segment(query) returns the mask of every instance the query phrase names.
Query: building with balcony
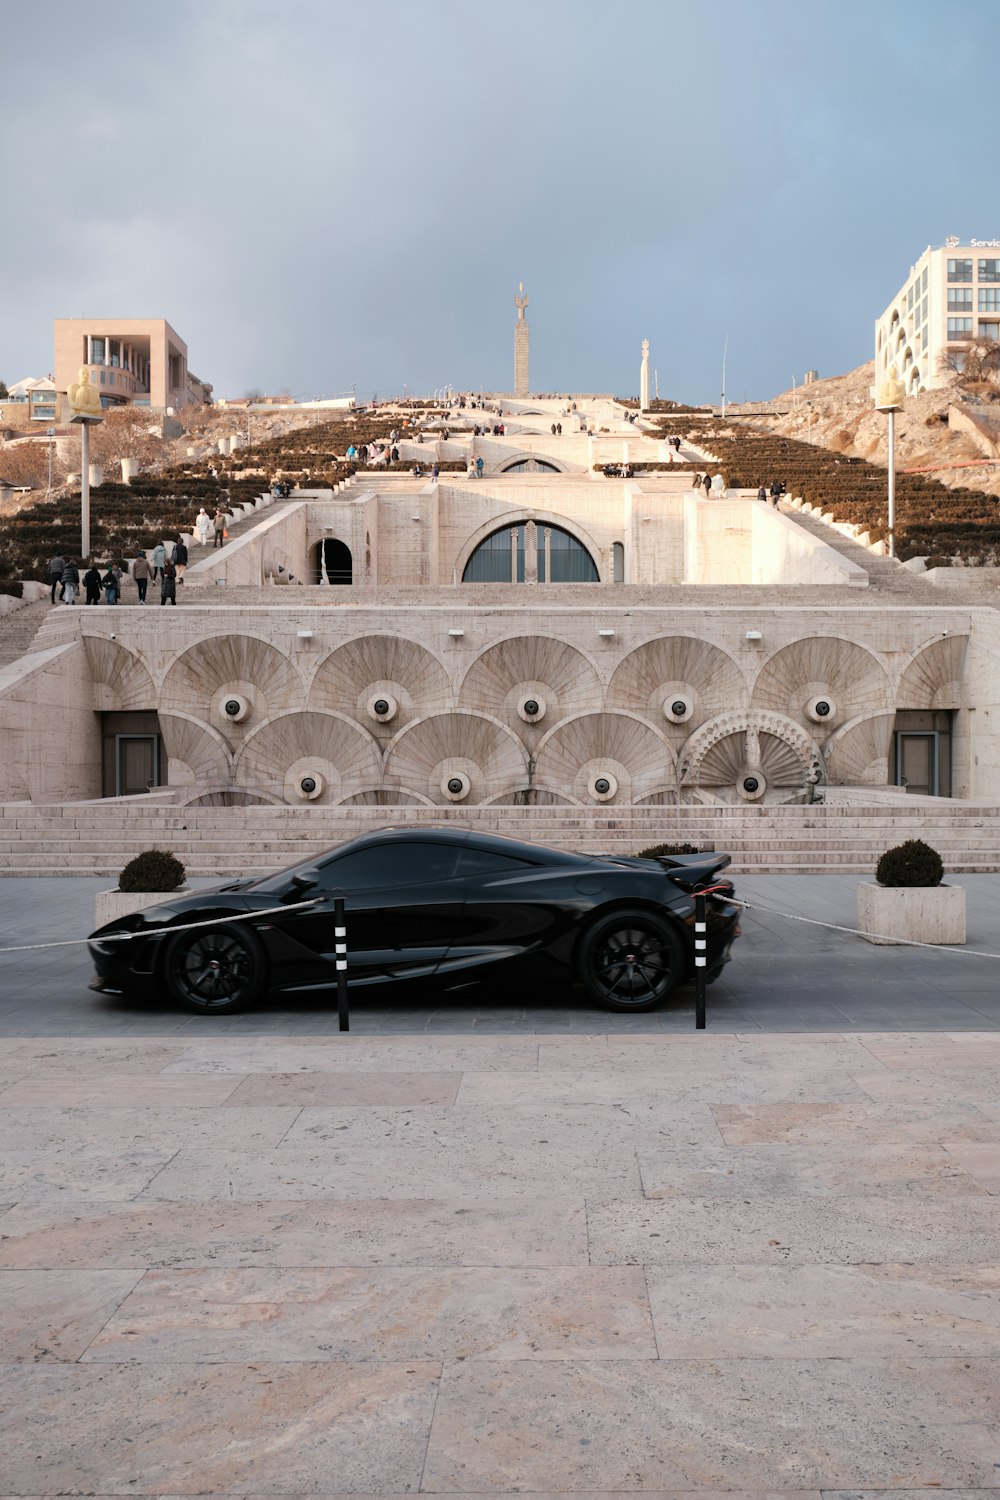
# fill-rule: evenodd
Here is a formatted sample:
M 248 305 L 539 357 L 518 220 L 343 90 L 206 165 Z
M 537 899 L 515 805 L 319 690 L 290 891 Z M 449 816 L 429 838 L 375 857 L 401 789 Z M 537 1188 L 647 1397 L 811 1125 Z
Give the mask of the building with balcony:
M 1000 340 L 1000 240 L 971 240 L 963 246 L 954 235 L 941 248 L 928 247 L 909 272 L 908 276 L 875 325 L 876 386 L 883 384 L 893 365 L 909 396 L 948 384 L 948 369 L 961 366 L 963 348 L 975 341 Z
M 187 345 L 165 319 L 56 319 L 54 327 L 55 359 L 55 381 L 59 393 L 65 393 L 78 377 L 79 370 L 86 367 L 105 407 L 129 404 L 176 410 L 189 406 L 210 403 L 212 388 L 189 372 Z

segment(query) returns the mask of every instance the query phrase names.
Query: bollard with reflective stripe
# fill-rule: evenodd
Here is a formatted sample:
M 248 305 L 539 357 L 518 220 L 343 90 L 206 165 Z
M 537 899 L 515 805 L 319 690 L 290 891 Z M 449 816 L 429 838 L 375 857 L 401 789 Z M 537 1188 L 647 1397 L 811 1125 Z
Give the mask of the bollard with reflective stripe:
M 696 1009 L 696 1029 L 706 1029 L 706 985 L 707 945 L 706 896 L 698 892 L 695 896 L 695 987 Z
M 347 978 L 347 941 L 345 903 L 344 896 L 337 896 L 334 901 L 335 943 L 339 1024 L 339 1031 L 344 1032 L 349 1031 L 349 1020 Z

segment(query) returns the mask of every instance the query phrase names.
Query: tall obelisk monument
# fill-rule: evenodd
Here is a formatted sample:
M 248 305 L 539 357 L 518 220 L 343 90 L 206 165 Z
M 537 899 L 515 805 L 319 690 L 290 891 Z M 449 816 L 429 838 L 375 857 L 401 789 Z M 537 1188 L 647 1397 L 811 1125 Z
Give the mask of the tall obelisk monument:
M 645 411 L 649 410 L 649 351 L 650 345 L 648 339 L 643 339 L 642 344 L 642 353 L 640 373 L 640 410 Z
M 517 310 L 517 320 L 515 324 L 514 347 L 514 393 L 516 397 L 527 398 L 530 392 L 529 367 L 529 326 L 525 317 L 525 310 L 530 300 L 524 293 L 524 283 L 520 282 L 519 292 L 514 299 Z

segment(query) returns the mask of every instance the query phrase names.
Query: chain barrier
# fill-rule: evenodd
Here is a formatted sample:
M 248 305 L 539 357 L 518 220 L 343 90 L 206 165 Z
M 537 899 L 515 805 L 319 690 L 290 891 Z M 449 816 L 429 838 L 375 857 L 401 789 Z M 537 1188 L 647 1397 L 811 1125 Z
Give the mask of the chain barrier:
M 250 919 L 282 914 L 332 902 L 332 897 L 323 896 L 296 903 L 282 905 L 278 907 L 252 911 L 190 923 L 154 929 L 145 929 L 135 932 L 110 933 L 98 939 L 102 943 L 128 941 L 137 937 L 146 938 L 174 934 L 206 927 L 214 927 L 231 922 L 241 922 Z M 0 955 L 6 954 L 89 944 L 92 938 L 86 938 L 0 948 Z
M 900 938 L 893 935 L 861 933 L 859 929 L 822 921 L 784 912 L 758 903 L 750 903 L 729 895 L 726 900 L 746 911 L 758 911 L 787 920 L 817 927 L 895 946 L 911 946 L 967 956 L 1000 959 L 1000 953 L 967 949 L 964 945 L 928 943 L 917 940 Z

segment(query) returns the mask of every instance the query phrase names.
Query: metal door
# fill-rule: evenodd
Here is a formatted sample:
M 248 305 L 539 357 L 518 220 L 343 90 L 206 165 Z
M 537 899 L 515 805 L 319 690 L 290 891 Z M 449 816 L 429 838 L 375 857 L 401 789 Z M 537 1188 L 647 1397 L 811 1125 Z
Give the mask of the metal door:
M 115 736 L 115 796 L 142 795 L 159 783 L 158 750 L 158 737 L 154 735 L 135 735 L 121 734 Z
M 939 796 L 939 752 L 937 732 L 898 732 L 896 736 L 896 782 L 914 794 Z

